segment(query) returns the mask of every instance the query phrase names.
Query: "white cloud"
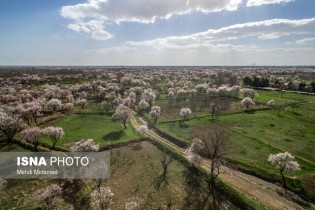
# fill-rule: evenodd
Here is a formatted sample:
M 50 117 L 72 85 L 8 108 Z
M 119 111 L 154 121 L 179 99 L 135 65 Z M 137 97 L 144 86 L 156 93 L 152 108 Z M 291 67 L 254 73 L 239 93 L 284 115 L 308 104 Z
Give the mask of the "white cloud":
M 124 21 L 131 22 L 135 21 L 145 23 L 154 22 L 155 18 L 168 18 L 173 15 L 177 14 L 178 15 L 189 13 L 193 11 L 200 11 L 205 13 L 226 10 L 230 11 L 232 10 L 236 10 L 238 6 L 242 3 L 242 0 L 190 0 L 186 1 L 182 0 L 135 0 L 131 1 L 121 0 L 90 0 L 86 3 L 62 7 L 60 12 L 63 17 L 78 20 L 85 18 L 90 18 L 101 19 L 118 23 Z
M 215 30 L 211 29 L 207 31 L 189 35 L 190 36 L 173 36 L 137 42 L 133 41 L 127 41 L 122 46 L 114 48 L 102 49 L 91 52 L 95 58 L 100 57 L 108 57 L 108 62 L 117 65 L 121 64 L 128 65 L 248 65 L 253 62 L 260 64 L 271 65 L 287 65 L 310 64 L 314 63 L 312 58 L 315 54 L 315 49 L 311 48 L 301 48 L 292 46 L 288 49 L 287 45 L 279 40 L 278 44 L 273 46 L 261 46 L 257 41 L 253 44 L 231 44 L 231 40 L 236 43 L 238 39 L 249 37 L 260 39 L 277 39 L 286 36 L 298 34 L 314 34 L 315 18 L 311 19 L 294 20 L 280 19 L 276 19 L 254 22 L 233 25 Z
M 121 0 L 88 0 L 88 2 L 86 3 L 62 7 L 60 13 L 64 17 L 75 21 L 67 26 L 70 29 L 79 32 L 91 33 L 92 38 L 100 40 L 110 39 L 112 35 L 106 31 L 104 27 L 105 23 L 110 24 L 110 23 L 131 22 L 150 23 L 154 22 L 156 18 L 166 19 L 174 15 L 181 15 L 196 11 L 205 13 L 222 11 L 223 10 L 236 10 L 243 2 L 243 0 L 186 0 L 135 0 L 131 1 Z M 255 25 L 244 24 L 234 25 L 235 28 L 222 28 L 221 32 L 217 31 L 217 34 L 224 35 L 224 40 L 227 36 L 231 39 L 236 38 L 232 35 L 236 32 L 231 29 L 239 31 L 246 27 L 254 30 L 258 27 L 261 28 L 264 23 L 267 28 L 269 23 L 261 22 L 256 22 Z M 247 6 L 257 6 L 265 4 L 276 4 L 289 2 L 294 0 L 247 0 Z M 284 35 L 283 34 L 273 33 L 269 31 L 268 34 L 260 34 L 260 39 L 273 39 Z M 284 24 L 283 20 L 272 20 L 276 22 L 271 25 Z M 215 31 L 211 34 L 219 40 L 221 36 L 216 36 Z M 255 31 L 250 31 L 251 35 L 255 33 Z M 90 26 L 92 22 L 94 26 Z M 281 21 L 278 23 L 275 21 Z
M 103 21 L 95 20 L 91 20 L 87 22 L 80 21 L 76 21 L 75 23 L 67 25 L 68 28 L 73 30 L 77 32 L 83 32 L 91 34 L 91 36 L 93 39 L 100 40 L 106 40 L 112 38 L 112 35 L 105 31 L 103 25 Z
M 230 40 L 236 40 L 241 38 L 250 37 L 257 37 L 257 39 L 275 39 L 279 38 L 283 36 L 287 36 L 297 34 L 307 34 L 314 33 L 315 22 L 315 18 L 310 19 L 293 20 L 283 19 L 275 19 L 256 22 L 252 22 L 240 24 L 233 25 L 215 30 L 211 29 L 207 31 L 193 34 L 188 36 L 174 36 L 138 42 L 134 42 L 130 41 L 125 43 L 131 46 L 146 47 L 150 47 L 158 49 L 195 49 L 207 47 L 211 47 L 213 42 L 226 42 Z
M 267 4 L 276 4 L 287 3 L 295 1 L 296 0 L 248 0 L 246 6 L 249 7 L 255 6 L 259 6 Z
M 69 24 L 68 26 L 67 24 L 67 28 L 68 28 L 77 32 L 79 32 L 83 29 L 82 28 L 79 24 Z
M 105 31 L 103 26 L 99 25 L 97 30 L 92 30 L 87 25 L 88 21 L 98 21 L 104 25 L 104 23 L 112 23 L 129 22 L 152 23 L 154 22 L 156 18 L 166 19 L 174 15 L 181 15 L 196 11 L 205 13 L 214 12 L 225 10 L 229 11 L 236 10 L 243 0 L 187 0 L 189 1 L 181 0 L 135 0 L 131 1 L 121 0 L 88 0 L 88 2 L 86 3 L 62 7 L 60 13 L 62 17 L 74 20 L 75 22 L 68 25 L 69 29 L 79 32 L 82 31 L 87 33 L 91 30 L 92 38 L 95 38 L 103 40 L 111 38 L 111 35 Z M 98 35 L 93 35 L 93 31 Z
M 296 44 L 305 44 L 303 45 L 310 44 L 315 44 L 315 38 L 306 38 L 304 39 L 298 40 L 297 39 Z

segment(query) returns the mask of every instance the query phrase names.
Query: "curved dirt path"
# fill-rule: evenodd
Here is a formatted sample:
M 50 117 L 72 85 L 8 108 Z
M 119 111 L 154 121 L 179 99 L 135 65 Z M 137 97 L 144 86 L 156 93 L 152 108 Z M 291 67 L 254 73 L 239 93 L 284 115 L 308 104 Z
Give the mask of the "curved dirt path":
M 229 168 L 223 165 L 220 169 L 220 173 L 219 177 L 225 182 L 238 191 L 242 193 L 246 196 L 257 201 L 262 204 L 268 209 L 291 210 L 304 209 L 303 207 L 292 201 L 278 194 L 277 191 L 282 190 L 282 188 L 272 183 L 263 180 L 251 175 Z M 152 139 L 161 143 L 173 149 L 181 155 L 186 156 L 184 149 L 170 142 L 166 139 L 160 136 L 152 130 L 148 130 L 145 134 Z M 137 130 L 141 124 L 147 125 L 147 122 L 140 118 L 136 118 L 134 111 L 130 117 L 131 125 Z M 201 167 L 209 172 L 210 166 L 210 161 L 204 159 L 202 162 Z M 136 120 L 138 119 L 142 122 L 140 123 Z

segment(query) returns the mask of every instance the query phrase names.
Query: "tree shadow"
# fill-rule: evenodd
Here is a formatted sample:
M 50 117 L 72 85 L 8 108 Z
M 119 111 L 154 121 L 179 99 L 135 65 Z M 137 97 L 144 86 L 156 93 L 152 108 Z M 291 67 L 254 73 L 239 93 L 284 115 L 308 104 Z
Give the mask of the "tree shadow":
M 61 185 L 63 189 L 63 196 L 62 196 L 65 201 L 72 204 L 75 210 L 76 209 L 81 210 L 88 209 L 90 205 L 90 202 L 89 197 L 83 196 L 83 190 L 82 190 L 85 186 L 83 181 L 78 179 L 66 179 L 62 181 Z
M 132 150 L 134 151 L 138 151 L 142 150 L 143 147 L 142 147 L 141 143 L 137 143 L 132 145 Z
M 180 128 L 189 128 L 189 124 L 184 122 L 180 122 L 179 125 Z
M 108 141 L 118 140 L 124 136 L 125 134 L 123 130 L 119 131 L 113 131 L 107 134 L 102 137 L 103 140 Z
M 216 190 L 216 186 L 211 184 L 211 187 L 205 186 L 210 184 L 210 180 L 206 181 L 204 176 L 202 174 L 196 167 L 191 166 L 184 171 L 183 170 L 183 175 L 186 181 L 186 196 L 185 201 L 181 209 L 185 210 L 186 209 L 211 210 L 226 209 L 222 205 L 224 202 L 224 196 L 220 192 Z
M 196 167 L 190 167 L 183 171 L 183 176 L 185 177 L 186 183 L 186 187 L 185 185 L 186 191 L 186 196 L 185 201 L 183 204 L 182 209 L 204 209 L 205 205 L 205 199 L 203 195 L 204 193 L 204 189 L 202 188 L 201 179 L 202 181 L 201 175 Z
M 302 114 L 295 112 L 291 112 L 292 114 L 298 116 L 302 116 Z
M 256 110 L 245 110 L 244 113 L 251 114 L 255 114 L 256 112 Z
M 169 185 L 169 183 L 166 177 L 161 175 L 162 176 L 157 177 L 155 181 L 154 180 L 154 185 L 156 190 L 160 190 L 160 189 Z
M 104 115 L 110 117 L 115 113 L 112 112 L 106 112 L 101 115 Z
M 193 166 L 189 166 L 186 170 L 183 171 L 183 175 L 185 178 L 186 182 L 186 186 L 187 188 L 198 189 L 201 187 L 201 174 L 197 168 Z

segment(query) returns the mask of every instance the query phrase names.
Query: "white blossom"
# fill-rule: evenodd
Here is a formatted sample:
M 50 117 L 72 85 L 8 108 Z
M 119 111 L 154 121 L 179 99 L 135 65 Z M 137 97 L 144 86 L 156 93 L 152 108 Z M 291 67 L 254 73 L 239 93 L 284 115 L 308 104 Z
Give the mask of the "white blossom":
M 190 164 L 196 167 L 198 167 L 201 163 L 202 159 L 201 156 L 194 152 L 193 149 L 192 150 L 190 146 L 185 152 L 187 156 L 187 158 Z
M 53 209 L 54 205 L 54 202 L 57 197 L 61 196 L 62 192 L 62 188 L 58 185 L 57 184 L 53 184 L 43 189 L 41 189 L 34 193 L 33 198 L 34 200 L 40 204 L 44 204 L 44 206 L 48 209 Z
M 191 111 L 189 108 L 182 108 L 180 111 L 180 116 L 182 116 L 184 121 L 187 119 L 192 112 Z
M 207 91 L 208 87 L 208 84 L 204 83 L 202 84 L 197 84 L 195 88 L 196 89 L 198 93 L 202 93 Z
M 75 103 L 75 105 L 80 106 L 83 110 L 86 104 L 87 104 L 87 100 L 85 99 L 78 99 Z
M 4 193 L 4 189 L 5 189 L 7 185 L 7 181 L 4 179 L 0 178 L 0 196 L 2 196 L 6 193 Z M 1 201 L 1 197 L 0 199 Z
M 130 113 L 130 109 L 128 107 L 121 104 L 116 108 L 115 112 L 112 117 L 113 119 L 122 122 L 120 123 L 124 123 L 123 124 L 126 129 L 126 124 L 128 117 L 129 119 Z
M 50 127 L 46 127 L 43 131 L 44 134 L 48 136 L 51 140 L 53 144 L 53 146 L 54 148 L 56 144 L 59 139 L 63 138 L 65 133 L 64 132 L 62 128 L 60 127 L 56 127 L 48 126 Z
M 94 190 L 91 194 L 91 202 L 92 206 L 96 208 L 110 210 L 111 208 L 112 202 L 112 198 L 114 195 L 109 187 L 104 187 L 106 188 L 101 187 L 101 188 Z
M 62 102 L 58 99 L 51 99 L 47 104 L 48 108 L 53 109 L 51 110 L 55 111 L 59 109 L 61 109 Z
M 286 171 L 293 172 L 299 170 L 300 170 L 299 165 L 295 160 L 294 162 L 294 158 L 290 153 L 286 152 L 285 153 L 271 154 L 269 155 L 268 160 L 273 165 L 278 169 L 281 171 Z
M 22 130 L 25 126 L 22 121 L 22 120 L 15 117 L 13 117 L 9 115 L 3 111 L 0 110 L 0 132 L 1 130 L 10 142 L 16 134 Z
M 273 106 L 275 103 L 274 99 L 272 99 L 268 101 L 267 104 L 269 106 Z
M 250 106 L 255 105 L 255 104 L 252 99 L 253 98 L 247 97 L 245 97 L 241 102 L 242 106 L 246 107 L 247 110 L 248 108 L 249 110 Z
M 74 108 L 74 107 L 73 103 L 66 103 L 62 105 L 62 110 L 66 112 L 71 112 Z
M 130 201 L 130 202 L 125 203 L 125 210 L 134 210 L 140 205 L 138 203 L 134 201 Z
M 173 97 L 174 96 L 174 92 L 173 91 L 169 91 L 168 93 L 168 97 Z
M 151 107 L 154 102 L 154 101 L 156 97 L 156 95 L 154 91 L 150 88 L 149 88 L 145 90 L 144 91 L 142 95 L 143 100 L 144 99 L 149 103 L 150 107 Z
M 92 139 L 84 139 L 74 143 L 74 145 L 70 147 L 70 151 L 75 152 L 97 152 L 99 149 L 100 148 L 98 144 L 94 143 L 94 140 Z
M 149 113 L 151 117 L 155 120 L 157 120 L 158 116 L 160 116 L 161 110 L 162 109 L 158 106 L 153 106 L 151 109 L 150 113 Z
M 31 127 L 33 128 L 28 128 L 24 130 L 20 133 L 21 138 L 25 141 L 34 145 L 36 151 L 38 144 L 39 146 L 40 140 L 44 135 L 44 130 L 38 127 Z
M 242 93 L 244 97 L 248 97 L 253 98 L 257 96 L 258 96 L 258 94 L 255 90 L 248 88 L 244 88 L 241 90 L 241 94 Z
M 150 105 L 148 104 L 150 103 L 146 103 L 148 102 L 144 99 L 141 99 L 140 103 L 139 101 L 139 108 L 140 110 L 144 110 L 148 109 Z

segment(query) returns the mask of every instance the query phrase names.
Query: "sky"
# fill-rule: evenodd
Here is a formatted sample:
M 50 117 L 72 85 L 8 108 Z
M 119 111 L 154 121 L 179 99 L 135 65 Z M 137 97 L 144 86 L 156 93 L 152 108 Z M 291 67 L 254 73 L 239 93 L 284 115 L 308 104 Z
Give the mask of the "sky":
M 165 66 L 179 65 L 194 66 L 209 66 L 216 65 L 223 66 L 246 65 L 315 65 L 315 0 L 26 0 L 0 0 L 0 65 L 97 65 L 106 66 L 117 65 L 136 66 L 141 65 L 148 66 L 152 65 Z

